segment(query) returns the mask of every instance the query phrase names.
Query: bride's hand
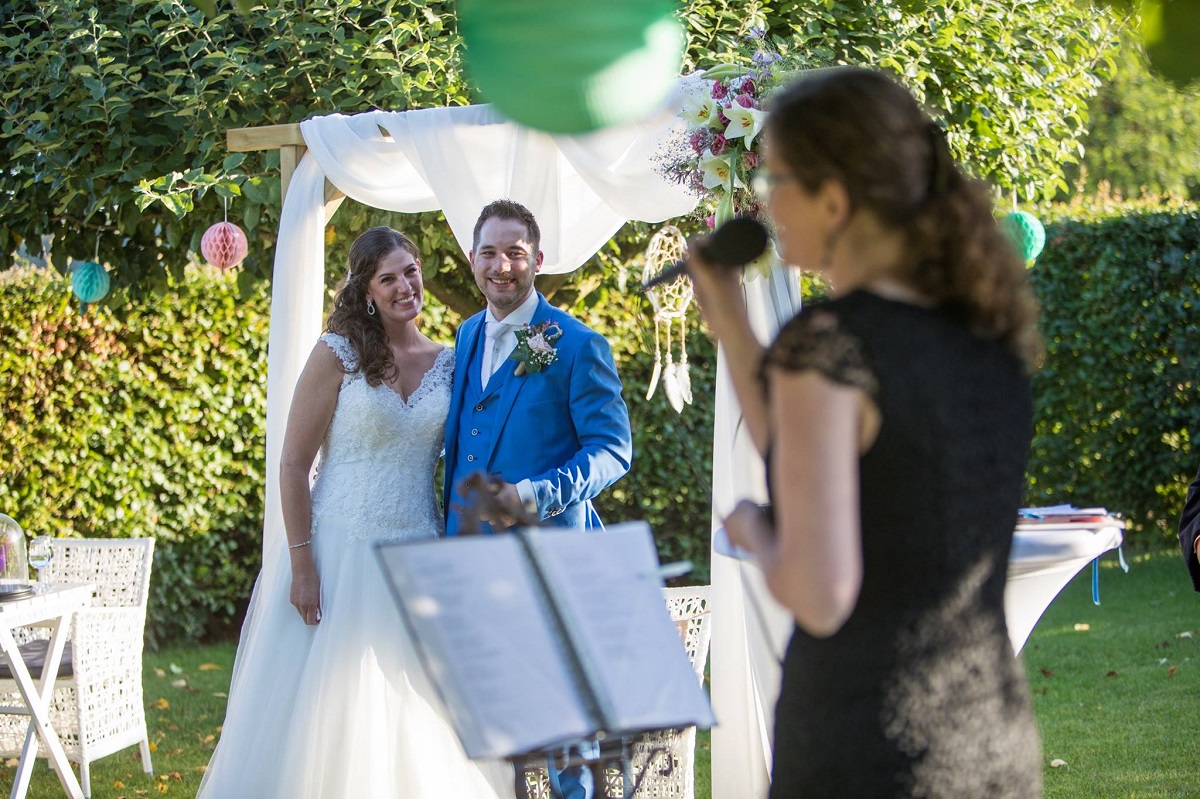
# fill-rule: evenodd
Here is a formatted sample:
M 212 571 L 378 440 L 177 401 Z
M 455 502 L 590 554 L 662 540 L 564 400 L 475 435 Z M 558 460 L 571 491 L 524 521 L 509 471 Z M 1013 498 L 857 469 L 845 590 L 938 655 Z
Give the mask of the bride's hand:
M 294 563 L 290 595 L 290 602 L 298 611 L 305 624 L 316 625 L 321 620 L 320 597 L 320 581 L 314 566 L 309 558 L 309 565 L 297 567 Z

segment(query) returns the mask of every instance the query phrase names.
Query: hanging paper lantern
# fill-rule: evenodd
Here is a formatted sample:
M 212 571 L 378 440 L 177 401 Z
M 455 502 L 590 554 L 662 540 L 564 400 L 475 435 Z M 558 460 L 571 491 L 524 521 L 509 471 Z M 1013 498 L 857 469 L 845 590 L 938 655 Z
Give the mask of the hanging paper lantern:
M 224 270 L 234 267 L 244 259 L 248 252 L 248 242 L 245 234 L 237 225 L 224 221 L 213 225 L 203 235 L 200 246 L 201 252 L 207 261 L 216 268 Z
M 94 261 L 79 263 L 75 268 L 71 278 L 71 284 L 73 292 L 80 301 L 85 304 L 97 302 L 106 296 L 109 291 L 111 282 L 108 273 L 102 265 Z
M 577 134 L 641 119 L 660 106 L 672 91 L 681 67 L 685 39 L 674 13 L 674 0 L 607 0 L 595 3 L 566 3 L 561 0 L 459 0 L 459 25 L 466 47 L 466 71 L 485 99 L 502 113 L 522 125 L 553 133 Z
M 1022 211 L 1016 211 L 1000 219 L 1002 228 L 1019 255 L 1027 265 L 1031 265 L 1043 249 L 1045 242 L 1045 230 L 1041 222 L 1032 214 Z

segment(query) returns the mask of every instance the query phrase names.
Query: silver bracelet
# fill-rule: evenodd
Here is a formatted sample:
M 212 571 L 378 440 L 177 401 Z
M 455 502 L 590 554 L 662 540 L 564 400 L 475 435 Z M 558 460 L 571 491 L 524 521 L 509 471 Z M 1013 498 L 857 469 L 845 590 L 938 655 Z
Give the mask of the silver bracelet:
M 312 538 L 309 539 L 300 543 L 294 544 L 289 545 L 288 549 L 292 550 L 308 546 L 312 543 Z

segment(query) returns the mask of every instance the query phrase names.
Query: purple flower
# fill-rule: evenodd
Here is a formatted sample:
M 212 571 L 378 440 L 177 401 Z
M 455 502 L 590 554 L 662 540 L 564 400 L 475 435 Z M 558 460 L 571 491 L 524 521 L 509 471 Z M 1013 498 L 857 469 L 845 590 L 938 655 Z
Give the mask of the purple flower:
M 761 40 L 765 38 L 766 30 L 763 26 L 754 26 L 747 32 L 747 40 Z
M 756 151 L 748 150 L 744 154 L 744 161 L 747 167 L 752 170 L 758 167 L 759 157 Z
M 730 121 L 728 117 L 725 115 L 723 110 L 718 110 L 718 116 L 720 123 L 724 126 L 728 126 Z
M 713 155 L 721 155 L 725 150 L 727 146 L 727 140 L 723 134 L 717 134 L 712 141 L 710 148 Z
M 735 98 L 735 102 L 740 106 L 744 108 L 752 108 L 756 107 L 754 98 L 748 94 L 740 94 Z
M 728 88 L 724 82 L 720 81 L 715 81 L 711 90 L 711 95 L 713 98 L 718 100 L 723 99 L 728 96 Z
M 759 66 L 766 66 L 782 59 L 779 55 L 759 49 L 751 57 L 752 62 Z
M 701 131 L 695 131 L 690 135 L 689 144 L 697 155 L 701 154 L 704 148 L 706 135 Z
M 743 94 L 752 95 L 755 93 L 757 87 L 753 79 L 746 77 L 742 81 L 740 89 Z

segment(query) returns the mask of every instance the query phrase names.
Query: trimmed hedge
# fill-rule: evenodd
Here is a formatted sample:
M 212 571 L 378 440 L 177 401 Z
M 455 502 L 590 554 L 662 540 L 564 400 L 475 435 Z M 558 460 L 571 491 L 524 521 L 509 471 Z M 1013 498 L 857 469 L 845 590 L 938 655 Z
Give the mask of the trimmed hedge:
M 143 305 L 125 308 L 121 318 L 105 308 L 80 313 L 66 279 L 51 270 L 13 269 L 0 274 L 0 383 L 7 387 L 0 399 L 3 423 L 0 439 L 0 507 L 32 534 L 110 538 L 154 536 L 157 540 L 147 633 L 150 644 L 226 634 L 242 612 L 259 565 L 264 478 L 267 300 L 265 285 L 241 300 L 234 275 L 197 274 Z
M 1163 205 L 1142 201 L 1106 203 L 1090 210 L 1072 207 L 1047 210 L 1047 246 L 1030 273 L 1042 308 L 1047 351 L 1046 364 L 1035 377 L 1036 429 L 1029 473 L 1029 504 L 1072 502 L 1081 506 L 1102 505 L 1128 518 L 1127 539 L 1143 547 L 1172 541 L 1188 483 L 1196 469 L 1196 439 L 1200 432 L 1200 336 L 1195 319 L 1200 308 L 1200 210 L 1192 204 Z

